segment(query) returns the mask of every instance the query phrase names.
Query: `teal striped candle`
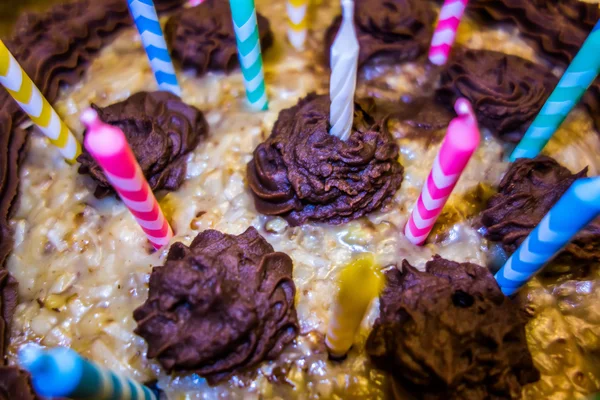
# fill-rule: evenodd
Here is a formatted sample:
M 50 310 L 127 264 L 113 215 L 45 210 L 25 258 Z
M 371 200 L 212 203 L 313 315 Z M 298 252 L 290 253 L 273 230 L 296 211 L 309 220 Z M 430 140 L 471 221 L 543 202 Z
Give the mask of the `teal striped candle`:
M 256 110 L 268 110 L 268 104 L 259 36 L 255 4 L 253 0 L 230 0 L 230 4 L 237 44 L 238 55 L 244 80 L 247 98 L 252 108 Z
M 147 387 L 135 381 L 107 370 L 85 359 L 70 349 L 61 347 L 48 350 L 44 350 L 36 346 L 26 346 L 19 355 L 20 365 L 30 372 L 34 388 L 39 395 L 46 397 L 67 397 L 73 399 L 115 400 L 157 400 L 157 396 Z
M 570 112 L 578 103 L 585 92 L 600 72 L 600 20 L 595 26 L 573 61 L 563 75 L 558 84 L 510 157 L 511 161 L 521 158 L 533 158 L 539 154 Z

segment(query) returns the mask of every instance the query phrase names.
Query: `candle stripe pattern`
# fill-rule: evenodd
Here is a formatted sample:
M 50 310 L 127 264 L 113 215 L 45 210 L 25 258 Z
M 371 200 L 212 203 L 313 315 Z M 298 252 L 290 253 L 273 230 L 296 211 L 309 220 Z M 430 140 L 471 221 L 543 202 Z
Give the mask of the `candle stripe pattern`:
M 353 123 L 354 111 L 354 98 L 356 86 L 358 63 L 359 45 L 354 26 L 354 3 L 350 0 L 342 0 L 343 17 L 341 26 L 331 48 L 331 67 L 330 90 L 331 105 L 330 110 L 330 134 L 336 136 L 345 141 L 350 136 Z
M 585 92 L 600 72 L 600 20 L 596 25 L 563 75 L 555 89 L 552 93 L 536 118 L 526 132 L 524 136 L 513 152 L 510 158 L 512 162 L 519 158 L 534 158 L 539 154 L 566 118 L 570 112 L 578 103 Z
M 181 90 L 177 80 L 175 71 L 164 37 L 159 21 L 157 13 L 152 0 L 127 0 L 129 8 L 139 33 L 157 82 L 159 90 L 168 91 L 178 96 L 181 96 Z
M 446 0 L 441 9 L 437 25 L 433 35 L 429 53 L 429 59 L 432 64 L 439 65 L 443 65 L 447 62 L 453 44 L 456 38 L 458 28 L 468 2 L 468 0 Z
M 565 193 L 498 272 L 495 277 L 500 287 L 505 295 L 512 295 L 536 274 L 581 230 L 600 214 L 600 177 L 578 179 Z
M 331 355 L 335 357 L 341 357 L 345 355 L 353 344 L 356 334 L 372 300 L 379 296 L 385 282 L 382 272 L 375 262 L 375 257 L 370 253 L 364 253 L 355 259 L 341 271 L 339 279 L 339 290 L 333 308 L 333 313 L 329 322 L 325 342 Z
M 261 50 L 255 5 L 253 0 L 230 0 L 230 3 L 236 39 L 239 59 L 244 80 L 244 84 L 248 101 L 253 109 L 258 110 L 268 110 L 268 103 Z
M 405 236 L 412 243 L 416 245 L 422 245 L 427 238 L 467 164 L 480 143 L 480 135 L 472 108 L 467 99 L 458 99 L 454 107 L 459 117 L 454 119 L 449 126 L 446 136 L 436 157 L 433 166 L 405 228 Z
M 0 41 L 0 82 L 23 110 L 39 128 L 49 139 L 52 144 L 57 147 L 65 159 L 70 163 L 74 163 L 77 157 L 81 152 L 81 146 L 67 126 L 62 120 L 30 78 L 21 67 L 2 41 Z
M 307 20 L 308 0 L 288 0 L 286 4 L 288 20 L 288 28 L 287 33 L 288 39 L 292 46 L 298 50 L 302 50 L 303 49 L 307 34 Z
M 122 131 L 101 121 L 95 111 L 90 109 L 82 114 L 82 122 L 87 125 L 89 130 L 85 138 L 85 144 L 86 148 L 102 168 L 108 180 L 137 221 L 154 247 L 158 249 L 168 244 L 173 235 L 172 230 L 161 209 L 135 157 L 132 152 Z
M 19 357 L 21 365 L 31 373 L 33 385 L 37 393 L 46 397 L 66 397 L 74 399 L 121 400 L 157 400 L 157 396 L 149 388 L 123 376 L 118 375 L 95 364 L 85 359 L 69 348 L 56 348 L 46 351 L 33 345 L 24 348 Z

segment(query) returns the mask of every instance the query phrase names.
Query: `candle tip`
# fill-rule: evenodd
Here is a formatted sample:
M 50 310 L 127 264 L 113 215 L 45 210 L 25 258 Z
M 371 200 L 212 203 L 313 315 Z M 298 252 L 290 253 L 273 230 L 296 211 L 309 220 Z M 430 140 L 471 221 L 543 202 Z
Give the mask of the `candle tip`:
M 458 98 L 455 103 L 455 107 L 454 107 L 457 114 L 462 117 L 468 117 L 474 120 L 475 118 L 474 112 L 470 103 L 467 99 L 463 98 Z
M 99 116 L 95 110 L 91 108 L 88 108 L 81 114 L 80 119 L 83 124 L 88 128 L 92 128 L 98 125 L 100 122 Z

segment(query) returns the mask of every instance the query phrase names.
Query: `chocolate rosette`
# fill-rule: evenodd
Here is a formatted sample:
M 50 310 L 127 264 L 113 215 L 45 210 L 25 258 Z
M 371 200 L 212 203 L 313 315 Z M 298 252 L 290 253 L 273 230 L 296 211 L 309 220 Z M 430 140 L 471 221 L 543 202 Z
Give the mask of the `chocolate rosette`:
M 441 74 L 441 86 L 437 93 L 439 99 L 450 108 L 458 97 L 466 97 L 473 105 L 478 121 L 503 140 L 511 142 L 518 142 L 553 90 L 558 80 L 547 68 L 516 56 L 488 50 L 479 50 L 461 49 L 454 52 L 453 56 Z
M 375 366 L 391 374 L 395 382 L 419 399 L 520 399 L 522 386 L 539 380 L 540 374 L 534 366 L 527 345 L 524 320 L 513 303 L 502 294 L 494 278 L 487 269 L 471 263 L 457 263 L 437 256 L 426 264 L 426 272 L 420 272 L 404 260 L 401 272 L 394 267 L 387 274 L 387 285 L 380 299 L 380 314 L 367 341 L 366 350 Z
M 374 121 L 359 105 L 355 105 L 354 124 L 350 138 L 345 141 L 329 134 L 329 96 L 323 95 L 319 96 L 313 93 L 303 99 L 294 107 L 281 111 L 269 138 L 255 149 L 253 159 L 248 163 L 247 178 L 254 197 L 256 209 L 265 215 L 281 215 L 292 225 L 299 225 L 309 220 L 337 224 L 344 223 L 363 216 L 386 205 L 401 185 L 403 169 L 398 160 L 399 149 L 390 134 Z
M 131 24 L 131 19 L 126 2 L 119 0 L 96 1 L 90 0 L 79 0 L 72 2 L 62 3 L 54 6 L 44 13 L 25 13 L 17 20 L 13 36 L 5 43 L 23 68 L 51 103 L 57 98 L 60 87 L 77 83 L 95 55 L 102 47 L 111 41 L 120 29 Z M 0 95 L 2 107 L 13 102 L 3 88 Z M 19 109 L 19 123 L 24 119 L 24 114 Z
M 252 368 L 264 360 L 276 358 L 289 343 L 297 336 L 299 329 L 294 303 L 295 287 L 292 277 L 293 264 L 291 258 L 284 253 L 274 252 L 273 248 L 253 227 L 239 236 L 227 235 L 211 229 L 200 233 L 188 247 L 178 242 L 171 247 L 164 266 L 154 268 L 150 277 L 149 296 L 145 303 L 134 312 L 134 319 L 139 323 L 135 332 L 148 342 L 148 357 L 157 359 L 166 370 L 192 370 L 204 377 L 212 384 L 225 380 L 234 374 Z
M 510 253 L 514 252 L 548 212 L 573 183 L 576 179 L 587 176 L 587 168 L 574 174 L 550 157 L 539 156 L 533 159 L 519 159 L 512 164 L 500 184 L 497 194 L 490 199 L 486 209 L 481 216 L 482 223 L 487 229 L 485 236 L 490 240 L 501 242 L 505 250 Z M 600 261 L 600 219 L 597 219 L 577 234 L 574 238 L 561 252 L 559 256 L 582 263 Z
M 165 30 L 166 39 L 172 52 L 172 57 L 180 62 L 184 68 L 193 68 L 199 77 L 209 71 L 231 71 L 239 65 L 237 53 L 237 47 L 231 12 L 229 3 L 219 0 L 208 0 L 203 3 L 192 8 L 185 8 L 170 18 L 166 25 Z M 261 48 L 263 52 L 273 45 L 273 35 L 269 22 L 265 17 L 258 13 L 257 17 Z
M 577 0 L 477 0 L 470 2 L 468 10 L 477 13 L 487 19 L 502 22 L 507 22 L 515 24 L 523 35 L 532 40 L 545 55 L 563 66 L 568 65 L 573 58 L 600 17 L 600 10 L 597 4 L 589 3 Z
M 176 190 L 182 185 L 186 172 L 186 155 L 191 152 L 208 133 L 208 125 L 201 111 L 183 102 L 176 96 L 168 92 L 139 92 L 123 101 L 104 108 L 93 105 L 101 120 L 117 127 L 123 131 L 134 154 L 152 190 Z M 88 174 L 97 182 L 95 197 L 102 198 L 115 193 L 101 168 L 90 154 L 85 150 L 78 158 L 80 174 Z
M 600 10 L 597 4 L 574 0 L 478 0 L 470 3 L 468 9 L 482 16 L 487 20 L 512 23 L 516 25 L 522 34 L 534 44 L 542 55 L 561 66 L 565 67 L 570 64 L 596 23 L 600 18 Z M 597 130 L 600 130 L 600 81 L 596 80 L 584 97 L 583 102 L 592 115 Z
M 429 2 L 418 0 L 355 0 L 355 27 L 360 47 L 359 60 L 359 67 L 364 65 L 370 59 L 377 56 L 384 56 L 395 62 L 414 60 L 427 50 L 433 33 L 433 25 L 436 15 Z M 331 46 L 341 25 L 342 17 L 338 15 L 327 30 L 325 36 L 325 57 L 329 60 Z

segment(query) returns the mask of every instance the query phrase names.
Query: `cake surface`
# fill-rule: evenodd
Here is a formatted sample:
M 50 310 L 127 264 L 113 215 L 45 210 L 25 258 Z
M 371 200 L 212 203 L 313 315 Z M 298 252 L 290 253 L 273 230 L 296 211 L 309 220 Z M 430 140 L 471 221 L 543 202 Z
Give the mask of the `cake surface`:
M 35 128 L 29 136 L 27 152 L 23 152 L 24 131 L 11 135 L 3 171 L 2 190 L 16 192 L 14 166 L 21 153 L 19 200 L 9 221 L 7 217 L 10 205 L 1 204 L 3 236 L 11 229 L 15 243 L 0 252 L 8 255 L 6 268 L 19 283 L 18 300 L 7 343 L 9 363 L 16 363 L 18 349 L 31 342 L 47 346 L 68 346 L 104 366 L 143 382 L 157 381 L 170 399 L 255 398 L 388 398 L 391 378 L 371 364 L 364 345 L 379 312 L 379 301 L 373 303 L 345 362 L 330 361 L 322 340 L 329 321 L 339 270 L 358 252 L 373 252 L 380 265 L 390 268 L 400 267 L 404 259 L 421 272 L 435 254 L 456 262 L 498 266 L 502 245 L 486 240 L 479 217 L 510 165 L 502 160 L 508 151 L 507 143 L 482 126 L 484 138 L 453 194 L 425 247 L 415 247 L 404 238 L 403 229 L 432 164 L 450 117 L 444 104 L 435 103 L 436 89 L 420 55 L 424 42 L 421 33 L 415 54 L 389 62 L 391 57 L 365 59 L 359 75 L 357 99 L 376 98 L 369 113 L 375 116 L 392 113 L 385 126 L 400 150 L 398 158 L 404 170 L 402 184 L 383 208 L 340 226 L 309 221 L 295 227 L 279 216 L 265 216 L 257 211 L 245 172 L 257 146 L 270 136 L 280 111 L 294 107 L 310 92 L 327 93 L 329 72 L 323 53 L 325 33 L 339 12 L 338 1 L 324 1 L 315 4 L 306 51 L 296 52 L 286 42 L 285 1 L 256 0 L 258 12 L 270 20 L 275 42 L 263 55 L 269 96 L 269 111 L 256 113 L 247 109 L 241 72 L 207 72 L 199 78 L 196 70 L 178 70 L 184 102 L 202 112 L 210 131 L 184 157 L 186 174 L 175 191 L 157 191 L 157 197 L 176 234 L 172 241 L 189 246 L 197 235 L 211 228 L 230 235 L 240 235 L 253 226 L 277 252 L 286 253 L 292 260 L 299 335 L 275 359 L 259 364 L 251 373 L 241 372 L 213 386 L 193 372 L 167 373 L 156 360 L 147 359 L 148 344 L 135 333 L 134 311 L 148 299 L 152 267 L 166 265 L 168 248 L 154 253 L 132 216 L 116 197 L 95 198 L 96 182 L 67 164 Z M 533 362 L 543 379 L 523 387 L 523 399 L 574 399 L 600 390 L 600 320 L 600 274 L 597 263 L 572 280 L 555 275 L 533 279 L 515 299 L 529 317 L 525 330 Z M 132 94 L 156 91 L 154 79 L 135 28 L 121 28 L 115 40 L 102 49 L 76 83 L 57 91 L 54 106 L 80 140 L 84 136 L 78 115 L 92 103 L 102 108 L 127 100 Z M 600 137 L 586 108 L 577 107 L 543 151 L 575 174 L 587 167 L 589 176 L 600 175 Z M 531 45 L 513 24 L 490 25 L 469 14 L 459 28 L 458 45 L 473 50 L 490 50 L 520 57 L 560 74 L 561 65 L 547 64 L 538 46 Z M 578 268 L 577 262 L 569 259 L 556 265 L 556 270 Z M 418 9 L 422 21 L 432 24 L 436 14 Z M 0 274 L 0 289 L 7 292 L 5 278 Z M 531 118 L 530 111 L 519 123 Z M 404 6 L 412 1 L 395 1 Z

